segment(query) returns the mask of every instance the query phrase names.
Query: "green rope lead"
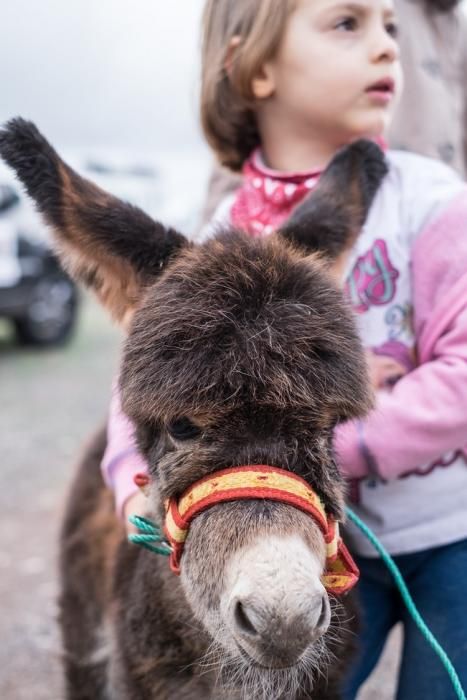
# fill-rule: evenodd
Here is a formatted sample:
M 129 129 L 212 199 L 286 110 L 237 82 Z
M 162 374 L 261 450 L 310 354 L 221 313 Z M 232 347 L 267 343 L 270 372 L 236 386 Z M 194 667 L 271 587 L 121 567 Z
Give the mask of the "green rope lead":
M 466 700 L 466 696 L 463 689 L 456 671 L 448 656 L 427 626 L 421 616 L 407 587 L 400 571 L 395 562 L 374 534 L 360 518 L 349 508 L 346 509 L 348 518 L 359 528 L 379 553 L 382 559 L 392 575 L 409 612 L 420 631 L 440 659 L 446 670 L 451 680 L 457 696 L 461 700 Z
M 152 552 L 168 556 L 171 554 L 172 548 L 165 538 L 159 526 L 146 518 L 139 516 L 133 515 L 129 517 L 129 522 L 139 529 L 139 534 L 132 534 L 128 535 L 129 541 L 133 543 L 141 546 Z

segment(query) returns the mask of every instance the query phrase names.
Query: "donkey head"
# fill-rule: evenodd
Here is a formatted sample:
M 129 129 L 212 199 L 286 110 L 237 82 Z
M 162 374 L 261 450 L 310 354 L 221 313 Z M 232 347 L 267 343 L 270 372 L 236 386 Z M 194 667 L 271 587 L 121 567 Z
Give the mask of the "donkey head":
M 261 241 L 227 228 L 199 247 L 191 245 L 182 235 L 157 223 L 135 208 L 108 195 L 70 170 L 32 124 L 16 119 L 0 132 L 0 154 L 15 170 L 54 232 L 59 253 L 74 276 L 96 291 L 103 304 L 120 321 L 133 314 L 123 355 L 120 383 L 124 410 L 135 424 L 139 445 L 148 462 L 152 484 L 151 506 L 162 519 L 165 499 L 178 496 L 197 480 L 223 469 L 243 465 L 273 465 L 303 477 L 318 493 L 329 515 L 342 519 L 344 486 L 333 459 L 332 432 L 337 422 L 364 415 L 371 403 L 363 354 L 350 311 L 330 272 L 359 232 L 375 192 L 385 172 L 384 157 L 374 144 L 362 141 L 343 149 L 329 167 L 315 190 L 283 230 Z M 197 516 L 191 527 L 182 559 L 180 582 L 194 614 L 220 646 L 230 664 L 264 674 L 267 669 L 298 668 L 324 648 L 331 616 L 329 600 L 321 580 L 325 559 L 325 543 L 319 528 L 310 517 L 290 505 L 259 499 L 218 504 Z

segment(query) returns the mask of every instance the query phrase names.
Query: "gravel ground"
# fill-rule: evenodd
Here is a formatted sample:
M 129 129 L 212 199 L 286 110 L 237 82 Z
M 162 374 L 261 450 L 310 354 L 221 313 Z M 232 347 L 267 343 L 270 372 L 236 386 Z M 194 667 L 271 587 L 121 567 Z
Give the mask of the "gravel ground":
M 6 326 L 0 325 L 1 442 L 0 489 L 0 700 L 61 700 L 63 696 L 60 668 L 60 649 L 56 618 L 56 541 L 64 500 L 75 462 L 83 441 L 105 416 L 108 401 L 110 381 L 117 363 L 119 335 L 96 306 L 85 301 L 79 331 L 71 344 L 63 349 L 43 352 L 20 350 L 12 343 Z M 389 700 L 394 697 L 393 680 L 397 663 L 398 635 L 396 631 L 379 667 L 360 694 L 359 700 Z

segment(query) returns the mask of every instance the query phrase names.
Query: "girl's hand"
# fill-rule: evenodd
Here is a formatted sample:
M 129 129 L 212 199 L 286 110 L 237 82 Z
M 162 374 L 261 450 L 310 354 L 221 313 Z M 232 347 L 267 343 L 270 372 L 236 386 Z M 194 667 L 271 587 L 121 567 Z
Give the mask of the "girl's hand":
M 128 498 L 123 507 L 123 512 L 124 524 L 127 534 L 137 534 L 138 532 L 137 528 L 129 522 L 128 517 L 132 515 L 144 516 L 147 512 L 148 508 L 148 500 L 140 490 L 138 492 Z
M 386 388 L 390 388 L 399 379 L 407 373 L 408 369 L 391 357 L 376 355 L 371 351 L 367 351 L 366 355 L 370 374 L 370 378 L 373 388 L 377 389 Z

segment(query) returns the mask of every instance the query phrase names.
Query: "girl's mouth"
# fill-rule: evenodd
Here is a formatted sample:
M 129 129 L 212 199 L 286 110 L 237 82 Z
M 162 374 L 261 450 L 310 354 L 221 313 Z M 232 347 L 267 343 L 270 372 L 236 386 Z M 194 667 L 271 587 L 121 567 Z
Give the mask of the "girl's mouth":
M 385 104 L 391 101 L 394 95 L 395 89 L 395 81 L 391 78 L 384 78 L 368 87 L 365 92 L 375 101 Z

